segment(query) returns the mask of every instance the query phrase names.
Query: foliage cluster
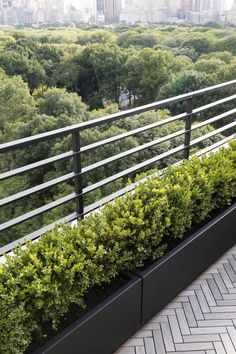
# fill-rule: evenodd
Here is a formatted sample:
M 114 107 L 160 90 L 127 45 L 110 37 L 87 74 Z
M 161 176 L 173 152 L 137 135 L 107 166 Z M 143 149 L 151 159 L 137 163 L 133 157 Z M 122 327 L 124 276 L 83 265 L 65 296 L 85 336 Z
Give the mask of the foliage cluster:
M 172 239 L 182 239 L 190 229 L 192 225 L 203 222 L 215 211 L 231 204 L 236 196 L 236 141 L 229 148 L 225 148 L 209 156 L 205 156 L 200 159 L 194 158 L 179 165 L 170 167 L 159 177 L 150 177 L 146 182 L 141 184 L 130 194 L 117 199 L 103 208 L 100 213 L 92 214 L 79 223 L 78 227 L 62 226 L 47 233 L 37 242 L 27 244 L 25 249 L 20 248 L 15 251 L 15 255 L 6 257 L 6 263 L 0 267 L 0 352 L 6 354 L 20 354 L 24 353 L 31 340 L 32 336 L 47 336 L 42 331 L 42 323 L 56 330 L 72 304 L 78 304 L 82 308 L 86 307 L 84 297 L 87 292 L 96 285 L 109 283 L 114 276 L 123 270 L 132 270 L 143 265 L 146 260 L 154 260 L 163 255 Z
M 209 73 L 213 82 L 221 82 L 223 74 L 225 80 L 230 80 L 229 65 L 235 67 L 235 47 L 236 37 L 234 28 L 221 28 L 185 26 L 153 25 L 136 24 L 136 26 L 128 27 L 120 26 L 116 27 L 78 28 L 74 27 L 41 29 L 23 29 L 16 32 L 14 28 L 7 27 L 1 31 L 0 50 L 0 67 L 9 75 L 20 75 L 33 91 L 46 90 L 51 87 L 64 87 L 69 91 L 78 93 L 91 108 L 102 107 L 107 101 L 119 102 L 120 95 L 126 90 L 142 103 L 147 103 L 158 97 L 159 91 L 170 81 L 175 80 L 175 74 L 193 69 L 199 88 L 203 87 L 198 81 L 198 72 L 205 73 L 206 69 L 210 68 Z M 201 67 L 200 63 L 195 65 L 204 55 L 207 62 Z M 191 90 L 197 85 L 193 76 L 193 87 L 187 87 Z M 213 63 L 216 58 L 221 61 L 217 63 Z M 208 77 L 203 84 L 208 85 Z M 185 87 L 184 81 L 181 88 Z M 166 95 L 170 94 L 167 90 Z
M 16 29 L 3 26 L 0 35 L 0 100 L 2 111 L 0 121 L 0 143 L 25 137 L 104 116 L 130 106 L 145 104 L 155 100 L 173 96 L 232 79 L 236 71 L 236 62 L 233 44 L 236 37 L 234 28 L 222 28 L 185 26 L 151 25 L 139 24 L 131 27 L 119 26 L 114 28 L 109 26 L 80 28 L 74 26 L 64 27 L 51 27 L 47 29 Z M 81 138 L 83 146 L 157 121 L 184 110 L 185 106 L 179 104 L 162 111 L 145 113 L 110 125 L 106 125 L 83 132 Z M 0 162 L 0 171 L 4 172 L 71 150 L 71 141 L 69 137 L 64 139 L 56 139 L 8 154 L 2 155 Z M 0 183 L 0 198 L 4 198 L 71 172 L 73 161 L 69 160 L 54 164 Z M 182 120 L 135 136 L 83 155 L 82 165 L 85 166 L 184 128 Z M 0 209 L 0 222 L 5 222 L 66 195 L 73 191 L 73 180 L 49 189 L 32 197 L 23 199 Z M 84 187 L 110 176 L 112 170 L 117 172 L 182 144 L 184 138 L 180 137 L 161 144 L 100 169 L 84 176 Z M 71 202 L 2 233 L 0 239 L 1 246 L 40 227 L 74 211 L 74 204 Z M 88 195 L 84 203 L 89 204 L 126 185 L 127 180 L 123 179 Z M 195 116 L 195 122 L 219 114 L 227 109 L 234 108 L 232 101 Z M 222 91 L 216 94 L 193 100 L 194 107 L 222 98 Z M 218 127 L 222 121 L 194 131 L 192 138 L 196 138 Z M 180 153 L 151 167 L 163 167 L 182 158 Z M 221 139 L 221 134 L 204 142 L 200 147 Z M 230 89 L 223 92 L 224 96 L 235 93 Z

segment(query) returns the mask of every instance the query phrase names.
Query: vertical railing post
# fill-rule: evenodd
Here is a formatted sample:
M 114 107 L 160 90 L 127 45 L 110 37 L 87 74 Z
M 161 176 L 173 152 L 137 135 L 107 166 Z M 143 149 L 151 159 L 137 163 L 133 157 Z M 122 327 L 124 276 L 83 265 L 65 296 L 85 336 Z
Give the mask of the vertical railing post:
M 75 154 L 73 158 L 73 172 L 79 176 L 76 176 L 74 181 L 75 187 L 75 191 L 78 196 L 76 199 L 76 212 L 82 216 L 80 217 L 83 217 L 84 211 L 84 207 L 83 194 L 82 196 L 83 190 L 83 185 L 81 172 L 82 170 L 81 155 L 80 151 L 81 147 L 80 136 L 80 131 L 76 131 L 72 133 L 72 147 L 73 151 Z
M 193 97 L 191 97 L 187 102 L 187 108 L 186 113 L 190 115 L 187 118 L 186 116 L 185 125 L 185 129 L 184 146 L 184 159 L 189 159 L 190 151 L 190 147 L 189 147 L 191 140 L 191 133 L 192 121 L 193 103 Z

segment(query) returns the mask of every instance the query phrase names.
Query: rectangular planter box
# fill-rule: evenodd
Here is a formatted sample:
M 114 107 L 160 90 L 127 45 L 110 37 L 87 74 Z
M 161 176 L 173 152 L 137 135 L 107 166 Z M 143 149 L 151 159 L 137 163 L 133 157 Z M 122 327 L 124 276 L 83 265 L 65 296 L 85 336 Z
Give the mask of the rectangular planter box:
M 141 322 L 141 287 L 142 283 L 140 278 L 132 274 L 128 274 L 130 280 L 113 294 L 93 309 L 89 311 L 80 319 L 56 336 L 53 340 L 49 341 L 46 345 L 38 350 L 35 354 L 111 354 L 117 349 L 131 336 L 139 329 Z
M 192 282 L 196 278 L 211 265 L 236 242 L 236 203 L 219 215 L 159 260 L 144 270 L 135 272 L 142 278 L 143 283 L 142 312 L 142 324 L 146 323 Z
M 68 352 L 70 354 L 111 354 L 117 349 L 144 324 L 154 316 L 193 281 L 197 277 L 211 265 L 226 251 L 236 242 L 236 203 L 229 208 L 185 240 L 171 251 L 146 269 L 129 275 L 130 280 L 122 287 L 93 309 L 89 311 L 80 319 L 59 334 L 34 354 L 64 354 Z

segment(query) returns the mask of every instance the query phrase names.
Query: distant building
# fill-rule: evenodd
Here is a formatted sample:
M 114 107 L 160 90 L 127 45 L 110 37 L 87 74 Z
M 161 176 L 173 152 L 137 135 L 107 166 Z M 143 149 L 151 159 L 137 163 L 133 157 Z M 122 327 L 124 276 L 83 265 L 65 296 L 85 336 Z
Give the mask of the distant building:
M 182 0 L 170 0 L 166 1 L 166 6 L 168 9 L 167 16 L 170 17 L 179 17 L 180 13 L 182 9 Z
M 184 19 L 188 17 L 188 15 L 192 8 L 192 0 L 188 1 L 189 0 L 125 0 L 125 5 L 120 17 L 120 20 L 128 23 L 143 22 L 148 22 L 152 23 L 166 21 L 177 21 L 180 19 Z
M 144 19 L 145 15 L 143 10 L 142 12 L 142 0 L 125 0 L 124 7 L 121 13 L 120 17 L 120 21 L 125 21 L 123 22 L 129 23 L 144 22 Z
M 75 7 L 70 5 L 67 11 L 67 15 L 66 22 L 73 23 L 79 23 L 84 21 L 83 15 L 82 11 L 77 10 Z
M 236 0 L 234 0 L 233 3 L 233 4 L 229 11 L 227 11 L 227 21 L 235 25 L 236 25 Z
M 150 23 L 165 21 L 175 22 L 182 21 L 187 21 L 199 24 L 203 24 L 207 22 L 218 22 L 222 20 L 223 8 L 224 3 L 223 0 L 125 0 L 125 5 L 120 17 L 120 20 L 128 23 L 143 22 L 152 22 Z
M 182 0 L 180 16 L 180 18 L 186 21 L 189 21 L 190 19 L 190 14 L 192 10 L 193 1 L 191 0 Z
M 128 23 L 143 22 L 148 22 L 152 23 L 159 22 L 167 18 L 168 14 L 168 1 L 164 0 L 125 0 L 125 4 L 120 16 L 120 20 Z
M 168 17 L 168 9 L 169 11 L 168 4 L 169 2 L 165 0 L 158 1 L 156 0 L 147 0 L 145 3 L 145 10 L 147 21 L 148 22 L 153 23 L 162 21 Z
M 10 25 L 13 25 L 14 26 L 18 24 L 17 13 L 16 8 L 11 7 L 7 12 L 6 15 L 5 20 L 6 18 L 6 23 Z
M 105 0 L 96 0 L 96 23 L 104 23 L 105 21 Z
M 64 0 L 0 0 L 0 21 L 2 24 L 19 25 L 30 25 L 34 24 L 47 22 L 48 23 L 63 23 L 65 14 L 64 13 Z
M 222 21 L 226 16 L 229 22 L 236 24 L 236 0 L 232 8 L 225 13 L 224 8 L 225 3 L 224 0 L 78 0 L 76 7 L 68 4 L 66 14 L 64 8 L 64 0 L 0 0 L 0 24 L 21 25 L 29 25 L 41 23 L 50 23 L 48 24 L 75 22 L 79 23 L 83 22 L 88 23 L 116 23 L 120 21 L 133 24 L 137 22 L 157 23 L 160 22 L 179 22 L 184 21 L 199 24 L 203 24 L 207 22 L 217 22 Z
M 24 15 L 24 25 L 31 25 L 35 23 L 36 23 L 37 4 L 37 1 L 33 0 L 27 0 L 26 2 L 25 0 L 24 8 L 25 12 Z M 21 24 L 23 23 L 18 23 Z
M 8 12 L 12 9 L 12 1 L 10 0 L 0 0 L 0 20 L 1 24 L 8 24 L 8 15 L 7 17 Z
M 95 0 L 78 0 L 77 9 L 80 13 L 81 19 L 83 22 L 93 23 L 96 22 L 97 6 L 97 1 Z
M 122 9 L 122 0 L 104 0 L 105 16 L 105 22 L 109 23 L 118 22 L 119 22 Z
M 194 0 L 190 1 L 186 0 L 182 0 L 182 8 L 181 15 L 184 20 L 194 23 L 199 24 L 203 24 L 209 22 L 217 22 L 221 21 L 223 12 L 223 4 L 224 6 L 223 0 Z
M 62 0 L 49 0 L 45 1 L 44 9 L 45 17 L 45 21 L 48 23 L 63 23 L 64 21 L 64 1 Z
M 183 11 L 192 11 L 192 9 L 193 1 L 191 0 L 182 0 L 182 2 L 181 6 Z

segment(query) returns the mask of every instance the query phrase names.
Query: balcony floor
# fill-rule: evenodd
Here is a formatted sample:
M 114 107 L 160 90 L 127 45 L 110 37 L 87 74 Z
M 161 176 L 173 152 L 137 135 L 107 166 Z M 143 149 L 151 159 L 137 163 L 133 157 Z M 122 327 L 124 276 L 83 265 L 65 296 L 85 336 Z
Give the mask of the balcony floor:
M 174 353 L 187 354 L 236 354 L 236 245 L 226 253 L 214 264 L 168 305 L 120 348 L 115 354 L 170 354 Z

